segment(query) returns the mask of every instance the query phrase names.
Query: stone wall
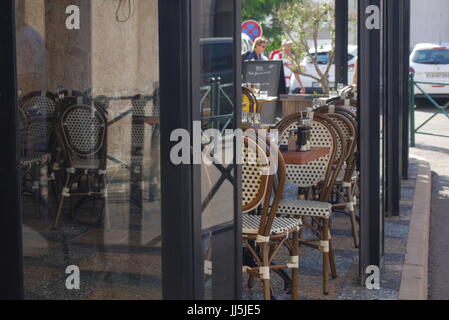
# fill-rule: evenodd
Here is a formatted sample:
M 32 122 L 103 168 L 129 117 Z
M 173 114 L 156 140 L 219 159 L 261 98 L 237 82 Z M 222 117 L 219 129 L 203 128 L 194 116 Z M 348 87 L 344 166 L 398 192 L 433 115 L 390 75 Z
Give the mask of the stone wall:
M 137 94 L 151 95 L 154 89 L 158 86 L 159 70 L 158 0 L 131 0 L 131 8 L 128 1 L 109 0 L 17 0 L 17 64 L 19 87 L 22 95 L 39 90 L 46 90 L 54 92 L 59 88 L 84 92 L 91 90 L 94 96 L 103 95 L 112 97 L 123 96 L 133 96 Z M 131 117 L 127 117 L 109 128 L 109 153 L 121 159 L 128 157 L 131 143 Z M 80 30 L 70 30 L 66 29 L 66 8 L 70 5 L 78 5 L 80 9 Z M 130 108 L 131 100 L 110 103 L 108 115 L 111 119 Z M 145 125 L 145 141 L 151 141 L 151 127 Z M 150 157 L 150 143 L 146 143 L 148 158 Z

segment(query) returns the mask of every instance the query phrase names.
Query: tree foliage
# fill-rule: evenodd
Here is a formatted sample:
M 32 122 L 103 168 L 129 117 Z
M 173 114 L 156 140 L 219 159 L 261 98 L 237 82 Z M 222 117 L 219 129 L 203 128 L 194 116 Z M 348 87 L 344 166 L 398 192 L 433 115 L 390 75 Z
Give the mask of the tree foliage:
M 293 42 L 293 50 L 295 54 L 293 61 L 295 72 L 299 73 L 304 76 L 312 78 L 317 81 L 320 82 L 325 93 L 329 93 L 329 85 L 328 76 L 335 59 L 335 11 L 331 2 L 318 2 L 311 0 L 301 0 L 303 1 L 286 4 L 282 4 L 276 11 L 276 18 L 281 24 L 282 33 Z M 317 52 L 319 48 L 318 43 L 319 33 L 324 30 L 330 31 L 331 45 L 331 50 L 329 54 L 328 64 L 322 71 L 318 64 L 318 57 Z M 318 76 L 305 73 L 301 68 L 301 61 L 307 56 L 314 66 Z M 309 40 L 313 43 L 314 52 L 310 52 Z
M 267 52 L 269 52 L 280 48 L 284 36 L 281 22 L 277 19 L 276 13 L 279 8 L 284 5 L 288 5 L 294 3 L 300 3 L 304 0 L 242 0 L 242 17 L 243 21 L 251 19 L 261 23 L 264 33 L 264 37 L 269 40 L 267 48 Z

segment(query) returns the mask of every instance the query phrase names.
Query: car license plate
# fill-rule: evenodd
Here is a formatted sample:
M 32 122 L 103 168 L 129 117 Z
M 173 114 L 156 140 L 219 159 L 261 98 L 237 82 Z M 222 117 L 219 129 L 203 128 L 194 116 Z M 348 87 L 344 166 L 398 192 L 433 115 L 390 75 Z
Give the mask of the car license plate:
M 449 79 L 449 72 L 428 72 L 427 75 L 427 79 Z

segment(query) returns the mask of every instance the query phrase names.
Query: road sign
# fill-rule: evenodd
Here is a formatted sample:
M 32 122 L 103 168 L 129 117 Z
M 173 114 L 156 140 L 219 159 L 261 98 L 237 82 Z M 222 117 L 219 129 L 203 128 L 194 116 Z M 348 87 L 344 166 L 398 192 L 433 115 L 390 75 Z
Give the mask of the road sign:
M 257 38 L 262 36 L 263 34 L 262 26 L 257 21 L 251 20 L 249 20 L 242 23 L 242 33 L 244 33 L 248 35 L 253 41 Z

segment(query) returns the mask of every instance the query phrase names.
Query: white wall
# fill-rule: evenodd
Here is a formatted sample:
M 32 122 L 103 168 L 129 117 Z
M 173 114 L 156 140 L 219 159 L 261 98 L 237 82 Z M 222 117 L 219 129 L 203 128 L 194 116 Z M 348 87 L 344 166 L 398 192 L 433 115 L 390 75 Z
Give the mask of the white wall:
M 412 49 L 417 43 L 427 42 L 440 44 L 441 43 L 449 43 L 449 0 L 411 0 L 411 45 Z

